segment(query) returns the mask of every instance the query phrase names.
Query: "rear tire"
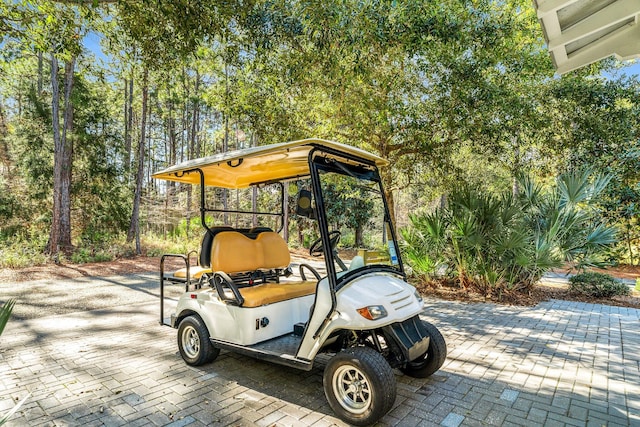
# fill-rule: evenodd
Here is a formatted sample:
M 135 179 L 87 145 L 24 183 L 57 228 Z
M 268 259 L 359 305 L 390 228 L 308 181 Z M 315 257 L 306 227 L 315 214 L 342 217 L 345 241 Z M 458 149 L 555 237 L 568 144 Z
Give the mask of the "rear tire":
M 207 328 L 201 318 L 196 315 L 192 315 L 183 319 L 179 324 L 177 341 L 180 353 L 183 359 L 188 365 L 197 366 L 212 362 L 218 355 L 220 350 L 212 345 L 210 339 L 210 335 Z
M 365 426 L 375 423 L 389 411 L 395 402 L 396 394 L 396 380 L 391 368 L 383 356 L 373 349 L 366 347 L 353 347 L 336 354 L 329 362 L 324 370 L 323 383 L 325 394 L 329 404 L 338 417 L 348 423 L 358 426 Z
M 447 352 L 447 346 L 444 338 L 438 329 L 433 325 L 425 321 L 421 321 L 429 334 L 430 340 L 429 345 L 426 353 L 414 360 L 407 363 L 406 367 L 400 369 L 402 372 L 409 376 L 417 378 L 427 378 L 437 371 L 443 364 L 446 358 Z

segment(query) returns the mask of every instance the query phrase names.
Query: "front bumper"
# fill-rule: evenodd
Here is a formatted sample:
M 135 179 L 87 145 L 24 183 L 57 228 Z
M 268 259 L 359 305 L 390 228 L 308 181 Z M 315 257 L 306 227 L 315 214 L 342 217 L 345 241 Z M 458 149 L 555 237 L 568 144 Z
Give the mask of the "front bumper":
M 427 352 L 430 341 L 428 333 L 418 315 L 417 315 L 402 322 L 398 322 L 384 327 L 383 330 L 387 342 L 392 348 L 397 357 L 402 356 L 404 363 L 412 361 L 422 356 Z

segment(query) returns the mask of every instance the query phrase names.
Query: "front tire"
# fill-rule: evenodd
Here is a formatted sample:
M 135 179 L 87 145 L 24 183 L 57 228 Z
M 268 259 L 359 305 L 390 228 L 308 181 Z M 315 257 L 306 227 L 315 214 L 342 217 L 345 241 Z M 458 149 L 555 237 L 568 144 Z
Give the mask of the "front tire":
M 429 334 L 430 340 L 428 348 L 426 353 L 414 360 L 407 363 L 406 367 L 400 369 L 402 372 L 409 376 L 417 378 L 427 378 L 437 371 L 443 364 L 446 358 L 447 350 L 445 339 L 437 328 L 429 322 L 422 321 L 423 325 Z
M 218 355 L 221 350 L 211 345 L 210 336 L 207 327 L 199 316 L 192 315 L 185 318 L 180 322 L 178 330 L 178 345 L 180 353 L 183 359 L 188 365 L 195 366 L 199 366 L 213 361 Z
M 358 426 L 366 426 L 374 423 L 384 416 L 392 407 L 396 397 L 396 380 L 391 368 L 383 356 L 373 349 L 366 347 L 353 347 L 336 354 L 329 362 L 324 370 L 323 383 L 325 394 L 329 404 L 338 417 L 351 424 Z

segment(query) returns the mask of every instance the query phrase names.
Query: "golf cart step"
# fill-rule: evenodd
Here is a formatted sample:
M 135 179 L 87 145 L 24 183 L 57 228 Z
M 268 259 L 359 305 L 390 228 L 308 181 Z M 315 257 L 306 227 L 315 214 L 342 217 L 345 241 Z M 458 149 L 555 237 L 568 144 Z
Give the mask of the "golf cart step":
M 266 341 L 250 346 L 245 346 L 217 340 L 211 339 L 212 344 L 218 348 L 227 350 L 275 363 L 300 369 L 307 371 L 311 370 L 313 366 L 313 361 L 295 358 L 295 355 L 301 342 L 302 338 L 294 335 L 293 332 L 289 334 Z
M 269 352 L 275 354 L 284 354 L 295 355 L 302 338 L 291 333 L 284 336 L 279 337 L 253 345 L 252 348 L 266 352 Z

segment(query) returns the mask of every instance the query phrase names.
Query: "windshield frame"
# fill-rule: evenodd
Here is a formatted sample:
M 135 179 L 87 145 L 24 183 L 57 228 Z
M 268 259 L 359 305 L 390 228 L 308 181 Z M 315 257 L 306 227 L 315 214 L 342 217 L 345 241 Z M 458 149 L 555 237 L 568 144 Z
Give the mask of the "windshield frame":
M 364 274 L 379 272 L 394 274 L 406 278 L 395 229 L 390 216 L 389 209 L 378 168 L 374 163 L 347 153 L 333 150 L 323 147 L 317 147 L 309 152 L 309 165 L 314 196 L 318 224 L 322 241 L 328 281 L 333 294 L 353 280 Z M 395 246 L 398 261 L 397 265 L 374 264 L 365 266 L 349 272 L 338 278 L 334 256 L 331 250 L 327 217 L 320 176 L 324 172 L 331 172 L 360 179 L 367 180 L 377 183 L 377 187 L 384 207 L 384 223 L 389 225 L 387 240 L 391 240 Z

